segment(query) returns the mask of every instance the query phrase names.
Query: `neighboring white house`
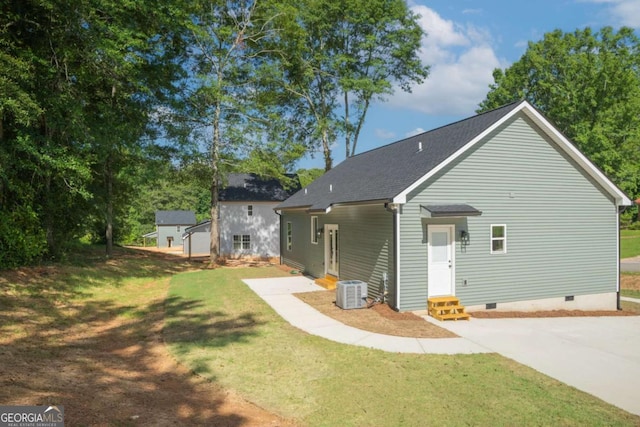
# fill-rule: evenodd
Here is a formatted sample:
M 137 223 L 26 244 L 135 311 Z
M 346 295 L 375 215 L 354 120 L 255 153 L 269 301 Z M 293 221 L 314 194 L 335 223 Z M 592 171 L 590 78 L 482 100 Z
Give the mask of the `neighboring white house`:
M 185 229 L 196 224 L 196 219 L 194 211 L 176 210 L 170 211 L 156 211 L 155 217 L 156 231 L 156 235 L 152 236 L 152 233 L 144 236 L 147 237 L 157 237 L 157 248 L 172 247 L 181 247 L 183 242 L 182 237 Z
M 221 256 L 234 258 L 243 257 L 252 257 L 271 258 L 280 256 L 280 216 L 273 210 L 277 205 L 286 199 L 300 188 L 297 176 L 289 176 L 293 181 L 292 187 L 287 190 L 279 180 L 268 178 L 261 178 L 254 174 L 233 173 L 228 175 L 227 185 L 221 190 L 219 197 L 219 218 L 220 240 L 219 244 Z M 207 221 L 185 230 L 183 252 L 187 255 L 192 255 L 208 253 L 210 244 L 210 221 Z

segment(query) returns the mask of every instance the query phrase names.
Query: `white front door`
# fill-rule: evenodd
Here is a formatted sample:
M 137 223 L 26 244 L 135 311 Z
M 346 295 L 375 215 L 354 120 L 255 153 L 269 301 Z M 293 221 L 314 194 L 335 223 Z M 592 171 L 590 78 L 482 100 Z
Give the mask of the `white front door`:
M 428 225 L 428 296 L 454 295 L 454 283 L 455 255 L 453 238 L 455 229 L 453 225 Z
M 327 224 L 324 226 L 325 244 L 325 264 L 326 274 L 330 274 L 339 278 L 339 232 L 338 225 L 332 224 Z

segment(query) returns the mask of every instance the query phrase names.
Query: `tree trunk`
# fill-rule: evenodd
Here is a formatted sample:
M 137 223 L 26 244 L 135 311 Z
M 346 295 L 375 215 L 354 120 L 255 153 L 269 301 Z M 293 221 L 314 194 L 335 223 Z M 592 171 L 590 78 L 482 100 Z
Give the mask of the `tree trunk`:
M 322 142 L 324 155 L 325 165 L 325 171 L 329 171 L 332 167 L 332 161 L 330 144 L 328 139 L 328 133 L 326 129 L 323 129 L 322 134 Z
M 106 184 L 106 233 L 105 235 L 106 239 L 106 254 L 107 258 L 112 257 L 113 253 L 113 173 L 111 165 L 110 154 L 107 159 L 105 172 Z
M 350 145 L 351 134 L 349 112 L 349 104 L 348 93 L 346 90 L 344 93 L 344 103 L 345 115 L 344 119 L 345 127 L 345 144 L 346 152 L 345 159 L 350 157 L 352 155 Z
M 219 241 L 219 192 L 220 172 L 219 167 L 220 145 L 220 110 L 221 106 L 219 102 L 215 110 L 213 124 L 213 135 L 211 151 L 212 180 L 211 187 L 211 207 L 210 211 L 211 217 L 210 246 L 210 266 L 218 263 L 220 254 Z

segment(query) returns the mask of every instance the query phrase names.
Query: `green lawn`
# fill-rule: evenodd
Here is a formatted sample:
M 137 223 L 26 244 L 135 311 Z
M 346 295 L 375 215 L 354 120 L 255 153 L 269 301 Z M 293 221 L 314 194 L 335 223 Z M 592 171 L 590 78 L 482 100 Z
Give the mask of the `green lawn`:
M 621 295 L 625 297 L 637 298 L 640 299 L 640 290 L 622 289 L 621 291 Z
M 276 276 L 285 274 L 274 268 L 260 269 L 220 269 L 178 274 L 172 278 L 166 306 L 167 312 L 165 338 L 175 356 L 197 373 L 238 392 L 259 406 L 310 426 L 341 426 L 508 425 L 562 425 L 566 426 L 601 425 L 640 425 L 639 418 L 497 354 L 445 356 L 429 355 L 395 354 L 332 342 L 303 332 L 286 323 L 266 304 L 241 282 L 240 278 Z
M 620 237 L 620 244 L 621 258 L 629 258 L 631 257 L 640 256 L 640 230 L 621 230 Z

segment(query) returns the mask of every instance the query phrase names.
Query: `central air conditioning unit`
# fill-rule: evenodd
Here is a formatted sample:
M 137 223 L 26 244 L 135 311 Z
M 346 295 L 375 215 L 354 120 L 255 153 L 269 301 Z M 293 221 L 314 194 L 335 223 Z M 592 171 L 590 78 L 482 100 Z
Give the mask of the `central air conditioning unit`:
M 367 283 L 359 280 L 348 280 L 346 281 L 341 281 L 337 282 L 336 295 L 336 305 L 343 309 L 356 309 L 366 307 L 367 289 Z

